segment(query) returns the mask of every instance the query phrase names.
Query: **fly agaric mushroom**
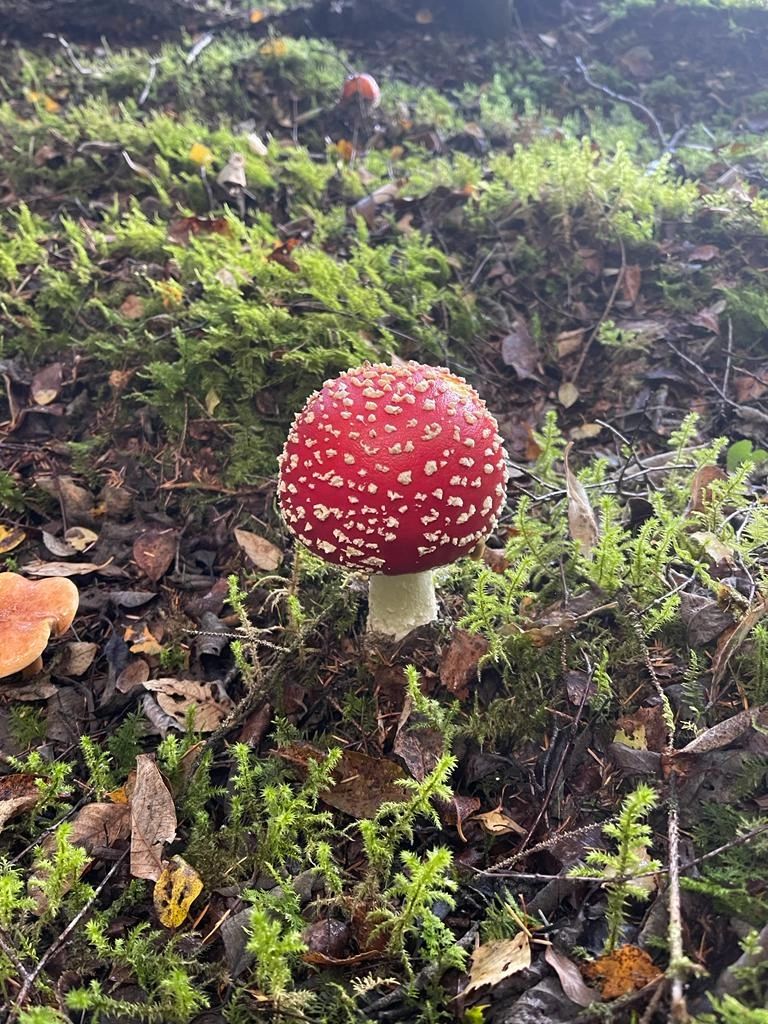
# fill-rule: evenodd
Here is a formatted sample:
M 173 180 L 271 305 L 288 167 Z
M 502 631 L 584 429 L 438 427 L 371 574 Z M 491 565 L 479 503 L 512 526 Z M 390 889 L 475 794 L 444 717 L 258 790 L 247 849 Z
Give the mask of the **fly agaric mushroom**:
M 42 655 L 52 634 L 57 637 L 69 628 L 77 612 L 79 597 L 77 587 L 67 578 L 47 578 L 36 581 L 30 581 L 15 573 L 3 571 L 0 575 L 0 679 L 30 666 Z
M 495 420 L 473 387 L 446 369 L 411 362 L 401 365 L 363 365 L 324 383 L 295 418 L 281 456 L 278 491 L 282 514 L 289 528 L 310 551 L 331 563 L 371 572 L 368 629 L 398 638 L 438 617 L 432 570 L 470 553 L 493 529 L 505 500 L 506 470 L 505 455 Z
M 375 79 L 370 75 L 365 73 L 353 73 L 346 78 L 342 88 L 341 97 L 341 103 L 348 103 L 355 100 L 360 102 L 370 110 L 377 108 L 381 100 L 381 94 L 379 86 Z

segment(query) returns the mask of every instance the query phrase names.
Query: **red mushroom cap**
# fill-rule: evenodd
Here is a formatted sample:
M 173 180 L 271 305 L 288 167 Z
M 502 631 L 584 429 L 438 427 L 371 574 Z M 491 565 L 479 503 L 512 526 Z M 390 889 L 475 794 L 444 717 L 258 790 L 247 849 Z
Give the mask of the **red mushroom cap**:
M 381 98 L 381 94 L 379 86 L 375 79 L 370 75 L 365 73 L 357 73 L 349 75 L 342 86 L 341 101 L 345 103 L 353 100 L 361 100 L 372 109 L 378 108 Z
M 492 531 L 505 500 L 506 461 L 496 422 L 473 387 L 447 370 L 411 362 L 396 366 L 376 364 L 348 370 L 313 394 L 295 419 L 280 459 L 279 498 L 283 516 L 290 529 L 312 552 L 333 563 L 388 575 L 414 573 L 450 563 L 470 551 Z

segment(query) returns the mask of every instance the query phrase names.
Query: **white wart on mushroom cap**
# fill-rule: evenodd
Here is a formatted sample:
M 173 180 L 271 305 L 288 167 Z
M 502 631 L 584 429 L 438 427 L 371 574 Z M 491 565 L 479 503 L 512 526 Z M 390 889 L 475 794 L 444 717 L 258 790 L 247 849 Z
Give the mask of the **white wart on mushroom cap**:
M 446 369 L 412 362 L 398 366 L 375 364 L 348 370 L 313 394 L 294 421 L 280 459 L 279 498 L 284 521 L 304 545 L 325 560 L 351 568 L 389 575 L 421 572 L 451 562 L 468 553 L 493 530 L 504 502 L 507 476 L 504 452 L 495 420 L 471 385 Z

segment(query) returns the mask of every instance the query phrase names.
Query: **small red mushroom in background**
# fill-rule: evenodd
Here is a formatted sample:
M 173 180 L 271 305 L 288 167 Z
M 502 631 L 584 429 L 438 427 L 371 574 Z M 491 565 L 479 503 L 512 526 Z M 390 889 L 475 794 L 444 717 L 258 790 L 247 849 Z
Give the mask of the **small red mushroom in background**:
M 410 362 L 402 365 L 362 365 L 324 383 L 295 418 L 280 458 L 278 493 L 283 518 L 291 531 L 311 552 L 335 564 L 370 572 L 368 629 L 397 638 L 438 617 L 432 570 L 472 552 L 492 531 L 505 502 L 507 474 L 505 454 L 496 422 L 475 390 L 447 369 Z
M 76 614 L 79 601 L 78 589 L 69 579 L 56 577 L 30 581 L 13 572 L 1 572 L 0 577 L 0 679 L 35 665 L 46 647 L 51 635 L 59 636 L 68 630 Z
M 366 73 L 353 73 L 347 77 L 343 85 L 341 95 L 341 102 L 346 104 L 356 100 L 369 110 L 373 110 L 379 106 L 381 99 L 381 92 L 378 84 L 372 76 Z

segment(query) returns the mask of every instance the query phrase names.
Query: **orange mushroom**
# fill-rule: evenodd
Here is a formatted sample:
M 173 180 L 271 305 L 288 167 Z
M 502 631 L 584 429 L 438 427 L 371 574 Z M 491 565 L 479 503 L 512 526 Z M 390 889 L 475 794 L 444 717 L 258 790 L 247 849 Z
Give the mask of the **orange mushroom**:
M 79 594 L 76 586 L 68 578 L 47 578 L 32 582 L 13 572 L 1 572 L 0 577 L 0 678 L 8 676 L 33 664 L 43 653 L 51 635 L 59 636 L 70 627 L 78 608 Z
M 372 76 L 366 73 L 353 73 L 346 78 L 343 84 L 341 95 L 341 102 L 359 101 L 364 106 L 371 110 L 379 106 L 381 99 L 381 92 L 378 84 Z

